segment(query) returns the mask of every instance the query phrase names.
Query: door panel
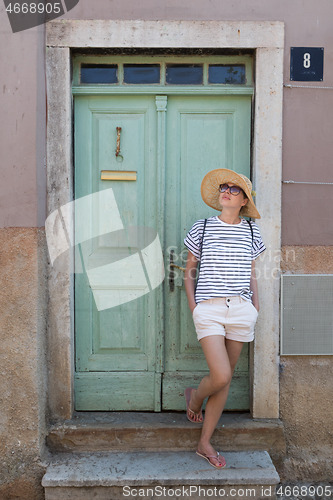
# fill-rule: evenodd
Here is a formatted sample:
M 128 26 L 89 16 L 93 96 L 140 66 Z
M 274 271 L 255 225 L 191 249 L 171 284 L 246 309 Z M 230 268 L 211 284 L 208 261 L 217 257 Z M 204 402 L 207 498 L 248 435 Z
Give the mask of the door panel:
M 156 324 L 158 291 L 154 285 L 154 276 L 149 264 L 158 248 L 158 239 L 155 225 L 156 189 L 151 188 L 156 184 L 155 162 L 156 126 L 156 111 L 154 97 L 78 97 L 75 101 L 75 198 L 85 202 L 85 209 L 77 209 L 75 215 L 76 241 L 75 307 L 76 353 L 76 408 L 89 410 L 128 409 L 158 410 L 160 406 L 160 375 L 156 369 L 156 343 L 158 336 Z M 101 181 L 101 170 L 137 171 L 137 181 Z M 121 127 L 120 144 L 120 155 L 116 156 L 117 136 L 117 127 Z M 116 219 L 118 223 L 109 231 L 102 227 Z M 145 390 L 138 391 L 138 384 L 144 384 Z M 81 231 L 85 231 L 85 242 L 80 235 Z M 101 234 L 95 233 L 99 225 Z
M 205 97 L 187 97 L 173 96 L 168 99 L 167 132 L 167 139 L 166 200 L 166 261 L 169 261 L 170 250 L 174 250 L 175 263 L 185 268 L 187 252 L 182 241 L 195 220 L 219 214 L 202 201 L 200 187 L 202 179 L 207 172 L 215 168 L 230 168 L 249 176 L 250 154 L 250 133 L 251 99 L 245 96 Z M 206 363 L 196 336 L 191 313 L 188 308 L 182 270 L 175 269 L 175 286 L 173 292 L 165 282 L 165 371 L 163 377 L 163 409 L 184 409 L 183 391 L 186 386 L 198 382 L 207 370 Z M 248 366 L 248 353 L 245 345 L 233 380 L 227 407 L 240 409 L 249 408 Z

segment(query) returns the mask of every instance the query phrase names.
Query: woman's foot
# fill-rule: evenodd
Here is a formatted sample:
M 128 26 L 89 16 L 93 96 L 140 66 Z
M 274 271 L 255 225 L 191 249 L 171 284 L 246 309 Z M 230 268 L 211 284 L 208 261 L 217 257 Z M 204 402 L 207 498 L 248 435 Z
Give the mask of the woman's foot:
M 201 457 L 207 460 L 211 466 L 218 469 L 222 469 L 226 466 L 226 462 L 224 457 L 219 454 L 220 453 L 216 451 L 214 455 L 207 455 L 196 450 L 196 454 Z
M 190 421 L 194 423 L 202 423 L 203 421 L 203 417 L 201 407 L 198 407 L 195 401 L 195 394 L 196 390 L 192 388 L 188 387 L 190 388 L 186 388 L 184 393 L 186 402 L 187 418 Z
M 214 450 L 214 449 L 210 444 L 206 445 L 204 445 L 199 442 L 197 451 L 196 452 L 199 456 L 206 459 L 214 468 L 221 469 L 225 467 L 226 466 L 226 462 L 224 457 Z

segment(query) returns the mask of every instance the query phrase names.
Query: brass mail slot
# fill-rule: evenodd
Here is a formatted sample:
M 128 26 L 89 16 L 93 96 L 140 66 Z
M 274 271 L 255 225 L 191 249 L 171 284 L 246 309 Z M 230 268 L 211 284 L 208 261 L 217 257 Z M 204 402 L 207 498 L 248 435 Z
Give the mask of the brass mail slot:
M 133 181 L 137 180 L 137 172 L 135 171 L 120 171 L 106 170 L 102 170 L 101 173 L 101 180 L 110 180 L 129 181 Z

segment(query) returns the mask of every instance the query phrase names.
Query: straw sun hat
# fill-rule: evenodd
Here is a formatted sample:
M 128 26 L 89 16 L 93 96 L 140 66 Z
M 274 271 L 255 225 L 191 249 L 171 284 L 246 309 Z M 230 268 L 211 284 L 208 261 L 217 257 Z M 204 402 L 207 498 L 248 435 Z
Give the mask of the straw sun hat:
M 245 175 L 237 173 L 228 169 L 215 169 L 206 174 L 201 184 L 201 195 L 204 202 L 209 206 L 221 212 L 222 208 L 219 202 L 219 198 L 220 192 L 218 187 L 222 184 L 233 184 L 240 187 L 244 192 L 248 200 L 247 204 L 240 209 L 240 215 L 257 219 L 261 218 L 259 213 L 256 208 L 252 196 L 256 194 L 252 190 L 252 183 Z

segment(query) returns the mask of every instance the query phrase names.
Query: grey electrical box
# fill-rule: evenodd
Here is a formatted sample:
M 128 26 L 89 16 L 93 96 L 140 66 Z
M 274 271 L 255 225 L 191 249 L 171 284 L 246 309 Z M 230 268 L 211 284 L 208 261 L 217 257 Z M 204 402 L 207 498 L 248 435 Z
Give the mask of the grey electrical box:
M 280 355 L 333 355 L 333 275 L 309 275 L 282 275 L 281 298 L 281 336 Z

